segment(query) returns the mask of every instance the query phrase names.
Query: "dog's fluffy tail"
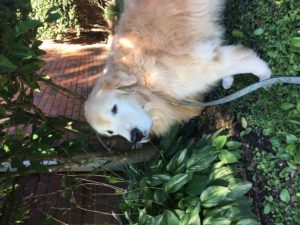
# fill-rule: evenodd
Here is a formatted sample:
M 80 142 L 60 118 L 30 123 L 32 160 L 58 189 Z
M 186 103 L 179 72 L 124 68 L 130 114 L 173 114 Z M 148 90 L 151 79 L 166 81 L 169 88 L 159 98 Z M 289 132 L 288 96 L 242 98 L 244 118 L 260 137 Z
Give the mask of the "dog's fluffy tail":
M 207 40 L 220 40 L 223 33 L 223 28 L 220 26 L 218 21 L 224 5 L 224 0 L 129 0 L 125 2 L 125 10 L 120 21 L 119 32 L 123 35 L 127 33 L 137 33 L 143 38 L 147 38 L 146 42 L 150 44 L 152 49 L 160 49 L 175 53 L 177 52 L 181 54 L 192 50 L 198 42 L 203 42 Z

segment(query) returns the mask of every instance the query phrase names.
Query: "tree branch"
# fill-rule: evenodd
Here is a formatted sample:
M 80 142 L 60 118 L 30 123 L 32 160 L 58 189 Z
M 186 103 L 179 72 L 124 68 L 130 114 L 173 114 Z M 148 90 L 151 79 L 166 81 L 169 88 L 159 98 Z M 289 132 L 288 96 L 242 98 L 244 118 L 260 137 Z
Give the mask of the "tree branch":
M 60 163 L 57 165 L 49 170 L 58 171 L 70 170 L 73 171 L 92 171 L 96 169 L 102 169 L 100 168 L 111 170 L 118 170 L 126 165 L 134 163 L 145 162 L 150 160 L 156 155 L 157 151 L 155 148 L 147 148 L 149 149 L 137 150 L 132 150 L 119 154 L 95 153 L 88 153 L 80 155 L 74 156 L 70 159 L 71 158 L 54 158 L 54 160 Z

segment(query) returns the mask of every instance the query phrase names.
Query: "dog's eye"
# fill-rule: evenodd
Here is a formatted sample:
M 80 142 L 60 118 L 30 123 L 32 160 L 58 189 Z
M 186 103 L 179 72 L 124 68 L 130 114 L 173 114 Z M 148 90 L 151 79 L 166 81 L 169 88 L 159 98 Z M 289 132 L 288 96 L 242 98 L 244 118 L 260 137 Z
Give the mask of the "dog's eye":
M 114 133 L 113 131 L 109 130 L 106 132 L 111 135 Z
M 117 106 L 118 105 L 114 105 L 112 109 L 111 110 L 113 114 L 117 114 L 118 109 Z

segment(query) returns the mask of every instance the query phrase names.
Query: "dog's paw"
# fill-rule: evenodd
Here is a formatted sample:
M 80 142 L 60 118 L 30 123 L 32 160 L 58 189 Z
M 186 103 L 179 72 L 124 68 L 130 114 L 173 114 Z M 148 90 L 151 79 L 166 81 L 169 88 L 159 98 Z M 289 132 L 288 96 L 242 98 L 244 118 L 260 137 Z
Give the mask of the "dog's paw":
M 222 85 L 224 89 L 228 89 L 232 87 L 234 80 L 233 76 L 229 76 L 222 79 Z
M 260 60 L 260 63 L 256 65 L 256 68 L 254 68 L 255 70 L 253 74 L 257 76 L 258 77 L 260 81 L 268 79 L 271 77 L 272 72 L 268 65 L 267 64 L 267 63 L 262 60 Z

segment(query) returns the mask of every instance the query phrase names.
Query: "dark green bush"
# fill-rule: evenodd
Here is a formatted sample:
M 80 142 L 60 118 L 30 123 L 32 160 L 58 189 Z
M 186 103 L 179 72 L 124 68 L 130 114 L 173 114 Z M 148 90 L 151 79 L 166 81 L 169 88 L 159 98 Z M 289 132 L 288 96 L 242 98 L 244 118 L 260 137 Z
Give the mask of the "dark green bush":
M 243 225 L 259 225 L 251 211 L 252 201 L 243 196 L 252 188 L 251 183 L 242 180 L 238 174 L 241 170 L 237 164 L 240 144 L 238 142 L 228 141 L 226 135 L 211 135 L 203 136 L 200 140 L 186 139 L 185 134 L 190 132 L 190 127 L 179 131 L 174 129 L 172 134 L 162 140 L 158 156 L 150 162 L 143 165 L 131 165 L 128 169 L 127 174 L 129 174 L 129 187 L 124 194 L 123 201 L 120 206 L 121 210 L 125 214 L 123 224 L 142 225 L 216 225 L 228 225 L 232 224 Z
M 0 222 L 7 225 L 20 223 L 26 219 L 26 212 L 28 213 L 29 205 L 15 206 L 15 196 L 18 190 L 19 186 L 14 177 L 18 175 L 25 175 L 35 171 L 41 173 L 49 171 L 41 162 L 45 159 L 48 159 L 59 153 L 65 155 L 67 151 L 73 148 L 81 148 L 82 138 L 78 138 L 74 141 L 69 139 L 61 144 L 63 138 L 68 135 L 67 131 L 63 127 L 72 125 L 67 121 L 56 118 L 50 118 L 44 115 L 42 111 L 33 104 L 34 93 L 39 91 L 39 82 L 47 81 L 50 82 L 45 76 L 39 73 L 44 63 L 40 58 L 44 53 L 39 47 L 43 42 L 36 40 L 37 29 L 43 26 L 42 22 L 30 18 L 31 8 L 31 4 L 30 0 L 2 0 L 0 3 L 0 106 L 0 155 L 1 163 L 8 163 L 18 171 L 13 174 L 6 170 L 5 176 L 0 176 L 1 189 L 0 190 L 1 205 L 0 214 Z M 52 22 L 56 20 L 58 16 L 55 12 L 55 7 L 46 12 L 45 21 Z M 27 168 L 23 163 L 24 160 L 28 160 L 31 165 Z
M 69 32 L 75 32 L 79 37 L 80 33 L 80 28 L 77 17 L 78 18 L 75 1 L 73 0 L 31 0 L 32 8 L 31 18 L 36 19 L 44 23 L 38 30 L 38 37 L 42 39 L 52 38 L 57 39 L 61 39 Z M 47 13 L 50 7 L 53 9 L 52 14 L 56 17 L 56 21 L 53 23 L 48 23 L 47 18 Z

